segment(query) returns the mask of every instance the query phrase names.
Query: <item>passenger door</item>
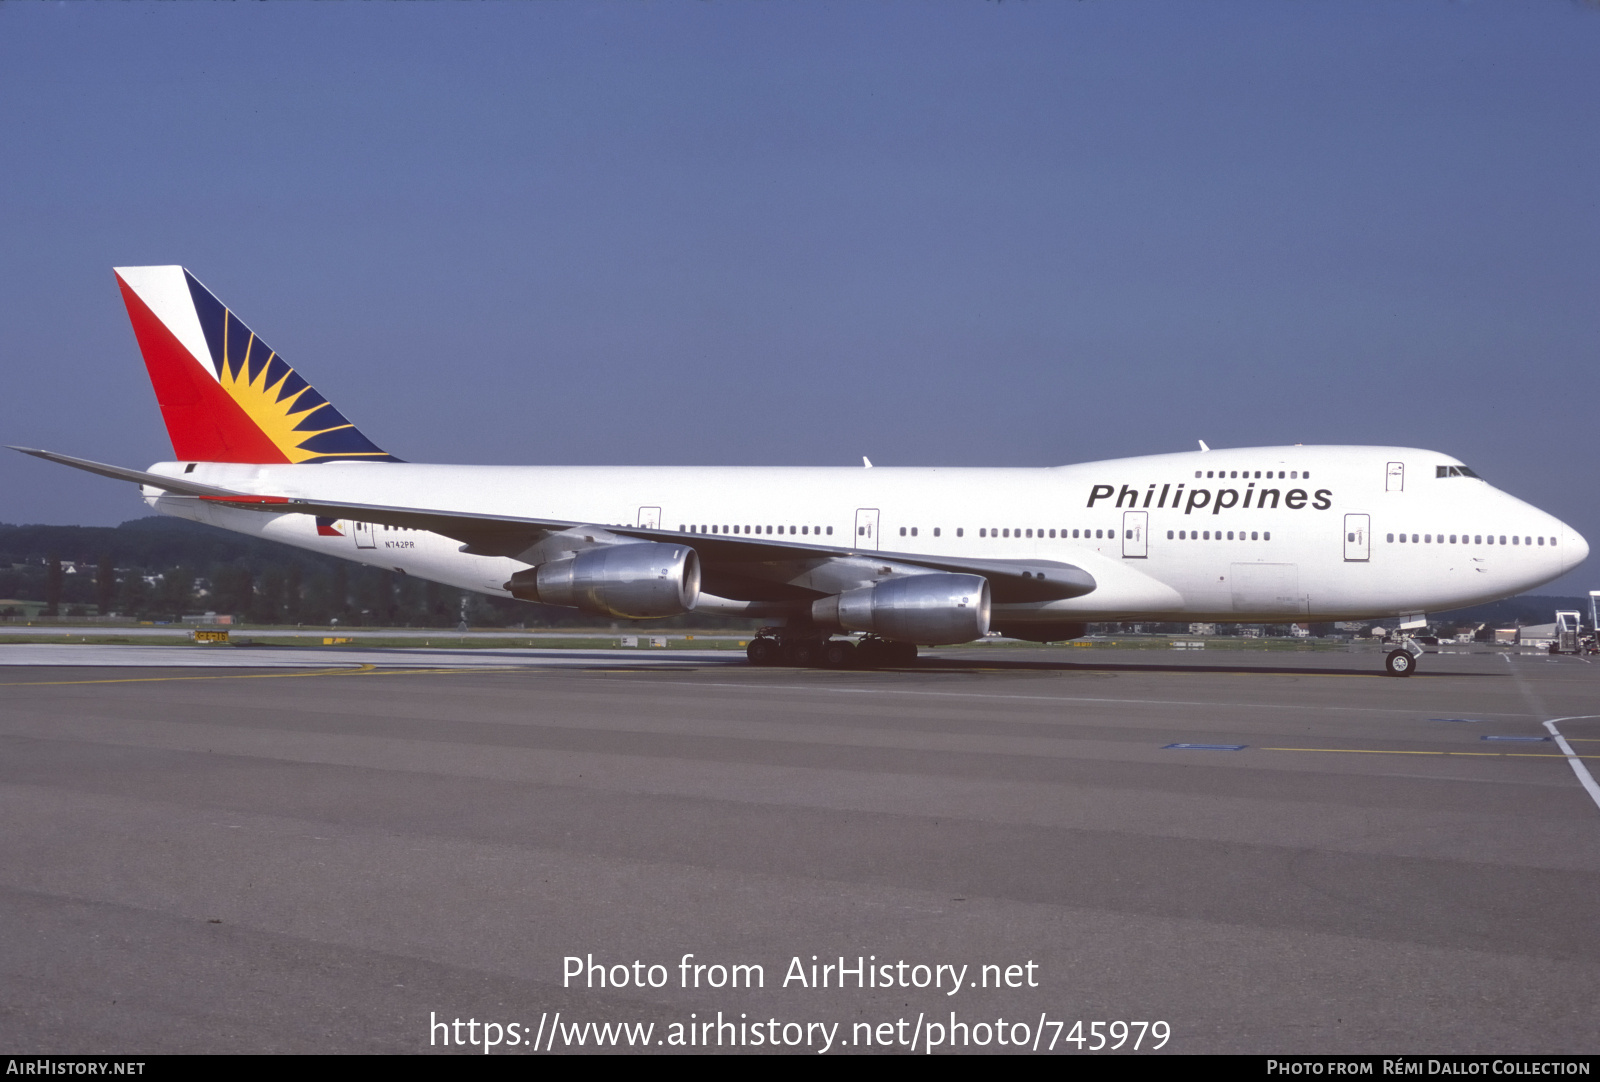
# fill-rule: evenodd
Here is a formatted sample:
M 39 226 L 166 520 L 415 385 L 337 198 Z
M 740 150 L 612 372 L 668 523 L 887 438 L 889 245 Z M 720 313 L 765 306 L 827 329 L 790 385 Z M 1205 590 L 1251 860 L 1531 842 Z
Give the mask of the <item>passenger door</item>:
M 371 523 L 355 521 L 351 524 L 356 547 L 370 549 L 375 548 L 375 540 Z
M 1148 513 L 1144 511 L 1125 511 L 1123 519 L 1123 558 L 1147 558 L 1147 525 Z
M 1348 562 L 1368 561 L 1370 552 L 1370 516 L 1365 514 L 1346 514 L 1344 518 L 1345 539 L 1344 544 L 1344 559 Z
M 1386 469 L 1386 492 L 1399 492 L 1404 490 L 1404 462 L 1388 462 Z
M 878 536 L 880 509 L 858 509 L 856 513 L 854 546 L 858 549 L 876 550 L 879 546 Z

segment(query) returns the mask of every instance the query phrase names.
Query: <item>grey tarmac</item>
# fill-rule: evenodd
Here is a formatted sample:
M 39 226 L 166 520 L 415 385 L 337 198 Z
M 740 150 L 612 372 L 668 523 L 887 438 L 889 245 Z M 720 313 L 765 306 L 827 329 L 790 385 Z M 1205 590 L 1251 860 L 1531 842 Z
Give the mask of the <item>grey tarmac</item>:
M 839 1023 L 844 1053 L 854 1024 L 914 1020 L 1166 1020 L 1174 1033 L 1164 1052 L 1592 1052 L 1600 1043 L 1600 812 L 1558 746 L 1544 738 L 1546 719 L 1600 714 L 1600 668 L 1584 659 L 1482 651 L 1427 655 L 1410 679 L 1380 676 L 1378 653 L 965 649 L 934 651 L 913 669 L 866 672 L 749 668 L 728 651 L 388 650 L 243 649 L 0 645 L 0 1033 L 9 1052 L 431 1052 L 429 1017 L 538 1025 L 541 1019 L 668 1024 L 713 1018 Z M 963 966 L 1034 964 L 1038 987 L 782 987 L 792 959 Z M 660 964 L 672 979 L 661 989 L 563 987 L 563 959 L 590 956 L 603 965 Z M 703 965 L 761 964 L 765 988 L 679 988 L 682 956 Z M 1600 770 L 1600 717 L 1557 722 L 1581 762 Z M 1240 751 L 1170 748 L 1170 744 L 1245 745 Z

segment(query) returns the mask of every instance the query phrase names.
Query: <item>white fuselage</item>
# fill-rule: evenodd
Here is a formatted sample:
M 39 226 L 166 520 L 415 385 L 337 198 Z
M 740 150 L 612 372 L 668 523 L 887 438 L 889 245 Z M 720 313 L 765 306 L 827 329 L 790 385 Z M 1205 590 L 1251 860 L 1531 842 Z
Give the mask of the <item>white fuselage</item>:
M 157 464 L 150 471 L 238 491 L 338 502 L 681 530 L 685 544 L 704 534 L 770 538 L 850 551 L 916 556 L 1052 561 L 1079 566 L 1095 578 L 1095 590 L 1072 599 L 996 607 L 996 622 L 1137 619 L 1253 622 L 1397 616 L 1456 608 L 1519 593 L 1564 574 L 1587 556 L 1587 542 L 1563 522 L 1469 475 L 1452 456 L 1412 448 L 1299 446 L 1179 453 L 1048 468 L 497 467 L 348 462 L 311 465 Z M 146 489 L 146 499 L 159 511 L 480 592 L 507 597 L 503 584 L 525 563 L 463 553 L 459 541 L 431 533 L 337 522 L 338 536 L 320 536 L 311 517 L 230 508 Z

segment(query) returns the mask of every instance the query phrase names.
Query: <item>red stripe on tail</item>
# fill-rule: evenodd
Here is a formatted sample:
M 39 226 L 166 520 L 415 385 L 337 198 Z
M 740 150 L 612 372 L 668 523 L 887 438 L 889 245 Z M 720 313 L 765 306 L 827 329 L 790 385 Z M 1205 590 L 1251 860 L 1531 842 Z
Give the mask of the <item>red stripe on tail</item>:
M 177 459 L 242 463 L 283 463 L 289 461 L 212 376 L 205 372 L 175 336 L 119 277 L 118 281 Z

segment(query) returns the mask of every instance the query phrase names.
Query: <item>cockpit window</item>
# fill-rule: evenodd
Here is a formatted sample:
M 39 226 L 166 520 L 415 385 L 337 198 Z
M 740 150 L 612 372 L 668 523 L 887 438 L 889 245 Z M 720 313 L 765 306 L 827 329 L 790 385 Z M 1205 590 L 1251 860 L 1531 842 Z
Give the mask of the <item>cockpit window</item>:
M 1436 478 L 1441 478 L 1459 476 L 1473 478 L 1478 478 L 1477 474 L 1468 467 L 1451 465 L 1452 466 L 1440 465 L 1436 467 Z

